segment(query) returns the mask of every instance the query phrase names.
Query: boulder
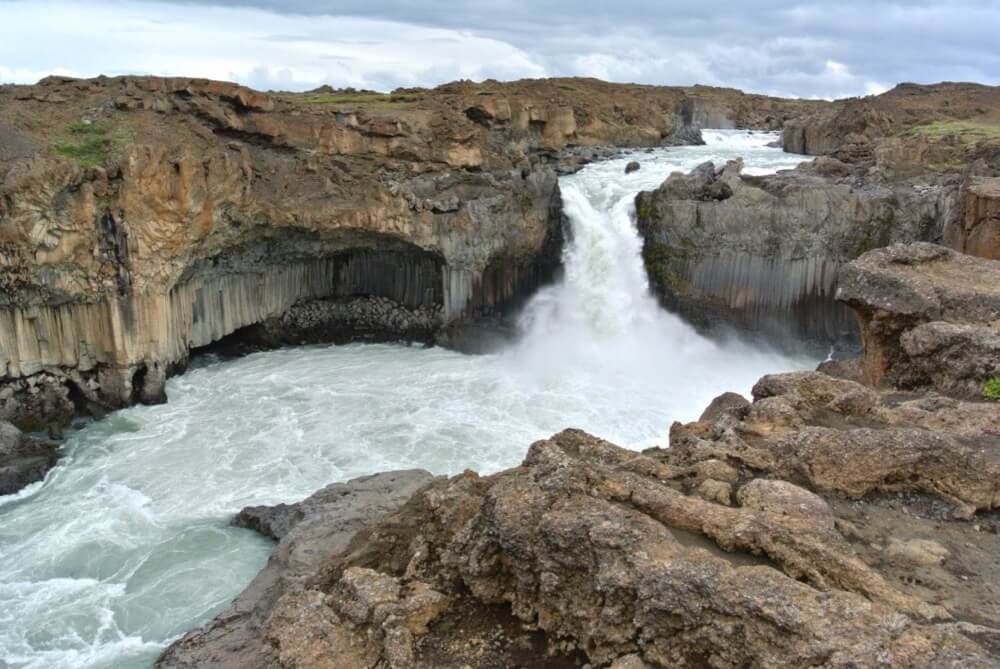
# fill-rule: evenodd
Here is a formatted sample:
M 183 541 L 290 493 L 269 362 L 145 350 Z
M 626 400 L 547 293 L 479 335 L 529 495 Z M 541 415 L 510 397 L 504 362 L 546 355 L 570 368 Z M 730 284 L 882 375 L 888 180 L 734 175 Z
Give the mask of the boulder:
M 837 298 L 855 310 L 865 343 L 864 374 L 866 382 L 906 388 L 933 388 L 958 397 L 981 399 L 983 384 L 1000 374 L 1000 261 L 972 257 L 934 244 L 918 243 L 907 245 L 895 245 L 865 254 L 841 270 Z
M 13 494 L 30 484 L 43 480 L 47 472 L 59 461 L 59 444 L 24 435 L 15 427 L 9 423 L 0 421 L 0 496 Z

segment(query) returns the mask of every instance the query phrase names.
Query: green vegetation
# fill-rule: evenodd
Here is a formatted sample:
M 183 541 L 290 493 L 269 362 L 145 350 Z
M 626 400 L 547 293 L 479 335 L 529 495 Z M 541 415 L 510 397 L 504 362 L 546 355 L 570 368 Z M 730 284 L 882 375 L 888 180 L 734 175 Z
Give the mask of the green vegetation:
M 983 387 L 983 395 L 985 399 L 993 401 L 1000 401 L 1000 377 L 993 377 L 986 382 Z
M 1000 124 L 974 121 L 959 121 L 937 121 L 912 127 L 899 134 L 903 137 L 910 138 L 918 136 L 923 136 L 929 139 L 942 139 L 946 137 L 957 137 L 963 144 L 972 145 L 984 140 L 1000 140 Z
M 397 95 L 378 93 L 353 93 L 333 94 L 322 93 L 318 94 L 308 94 L 300 101 L 306 104 L 317 105 L 321 104 L 344 105 L 388 105 L 399 106 L 414 102 L 420 98 L 412 95 Z
M 54 144 L 53 149 L 56 154 L 70 159 L 78 163 L 81 167 L 90 168 L 103 165 L 115 151 L 131 141 L 131 136 L 127 130 L 123 128 L 113 129 L 109 124 L 102 122 L 81 123 L 71 123 L 66 129 L 64 139 Z

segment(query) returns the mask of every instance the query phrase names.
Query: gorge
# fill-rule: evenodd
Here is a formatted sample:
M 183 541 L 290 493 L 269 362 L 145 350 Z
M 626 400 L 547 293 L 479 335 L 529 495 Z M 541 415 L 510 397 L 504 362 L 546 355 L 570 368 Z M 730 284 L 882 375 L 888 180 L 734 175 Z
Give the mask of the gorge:
M 59 465 L 16 494 L 0 497 L 0 659 L 19 667 L 251 666 L 312 667 L 507 666 L 516 655 L 528 666 L 740 666 L 757 656 L 763 665 L 867 666 L 865 653 L 990 667 L 999 642 L 995 592 L 997 404 L 980 401 L 982 381 L 1000 374 L 995 222 L 1000 137 L 927 136 L 919 129 L 939 121 L 937 101 L 965 96 L 945 113 L 988 123 L 1000 116 L 996 89 L 955 84 L 895 90 L 866 102 L 781 100 L 724 89 L 629 86 L 579 79 L 449 84 L 429 92 L 265 94 L 217 81 L 126 77 L 83 80 L 52 78 L 32 87 L 1 87 L 0 297 L 0 419 L 65 438 Z M 908 580 L 921 563 L 935 584 L 931 596 Z M 947 572 L 964 543 L 978 559 L 958 572 Z M 490 335 L 486 354 L 467 355 L 479 327 Z M 478 659 L 453 649 L 471 639 L 487 648 Z M 78 156 L 96 141 L 100 161 Z M 333 489 L 323 485 L 389 471 Z M 462 619 L 483 622 L 463 637 Z
M 490 473 L 516 464 L 526 444 L 573 424 L 636 448 L 658 444 L 665 425 L 678 418 L 692 419 L 720 391 L 734 389 L 746 392 L 764 372 L 815 366 L 808 357 L 790 358 L 736 342 L 719 345 L 701 337 L 676 317 L 660 310 L 649 293 L 631 213 L 634 192 L 658 184 L 671 170 L 686 170 L 707 159 L 723 161 L 745 155 L 749 171 L 764 173 L 796 165 L 803 158 L 766 147 L 776 133 L 707 132 L 707 146 L 657 150 L 593 164 L 560 182 L 569 225 L 564 278 L 536 295 L 522 313 L 523 333 L 517 342 L 495 354 L 471 357 L 439 349 L 383 345 L 283 349 L 230 362 L 207 362 L 168 383 L 169 403 L 123 410 L 69 435 L 64 463 L 39 490 L 29 489 L 7 504 L 0 555 L 6 589 L 2 649 L 16 662 L 53 666 L 143 666 L 163 648 L 162 644 L 223 607 L 261 567 L 271 547 L 247 531 L 226 527 L 230 516 L 245 505 L 295 501 L 327 483 L 383 470 L 419 468 L 450 475 L 469 467 Z M 641 171 L 625 176 L 624 164 L 636 158 Z

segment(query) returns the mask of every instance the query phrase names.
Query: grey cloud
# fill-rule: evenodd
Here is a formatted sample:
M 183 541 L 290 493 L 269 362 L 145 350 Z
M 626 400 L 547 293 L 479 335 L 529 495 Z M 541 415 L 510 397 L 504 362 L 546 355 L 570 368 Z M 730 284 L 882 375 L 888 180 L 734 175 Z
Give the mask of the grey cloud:
M 609 66 L 608 75 L 617 78 L 633 77 L 649 83 L 693 83 L 691 76 L 708 76 L 712 83 L 729 84 L 755 90 L 807 96 L 863 94 L 868 83 L 889 85 L 902 81 L 973 80 L 1000 84 L 1000 52 L 995 32 L 1000 23 L 1000 1 L 887 2 L 850 0 L 835 3 L 776 0 L 724 3 L 684 0 L 651 3 L 644 0 L 593 1 L 553 1 L 410 0 L 321 2 L 316 0 L 213 0 L 214 4 L 255 7 L 283 13 L 330 14 L 372 18 L 463 30 L 508 42 L 534 56 L 551 74 L 582 74 L 582 63 L 599 55 L 620 61 Z M 671 67 L 650 62 L 659 54 L 668 58 L 681 50 L 694 56 L 703 67 Z M 846 66 L 842 77 L 828 69 L 827 60 Z
M 165 6 L 250 8 L 288 16 L 346 16 L 458 31 L 442 34 L 438 43 L 454 40 L 458 33 L 490 38 L 515 47 L 547 75 L 594 75 L 618 81 L 667 84 L 701 83 L 732 86 L 754 91 L 809 97 L 858 95 L 902 81 L 972 80 L 1000 84 L 1000 49 L 995 32 L 1000 23 L 1000 0 L 844 0 L 835 3 L 810 0 L 749 0 L 716 4 L 701 0 L 493 0 L 340 0 L 334 3 L 317 0 L 166 0 Z M 414 76 L 413 69 L 404 74 L 388 70 L 365 74 L 366 85 L 388 88 L 394 85 L 434 85 L 469 72 L 469 68 L 443 59 Z M 300 33 L 278 29 L 268 39 L 275 42 L 371 44 L 370 36 L 310 34 L 308 27 Z M 523 76 L 526 70 L 500 61 L 480 64 L 477 77 Z M 248 83 L 265 84 L 288 64 L 268 61 Z M 131 4 L 123 0 L 96 0 L 108 6 Z M 274 86 L 291 81 L 290 75 L 279 77 Z M 414 49 L 423 49 L 421 40 L 413 39 Z M 150 4 L 153 21 L 158 5 Z

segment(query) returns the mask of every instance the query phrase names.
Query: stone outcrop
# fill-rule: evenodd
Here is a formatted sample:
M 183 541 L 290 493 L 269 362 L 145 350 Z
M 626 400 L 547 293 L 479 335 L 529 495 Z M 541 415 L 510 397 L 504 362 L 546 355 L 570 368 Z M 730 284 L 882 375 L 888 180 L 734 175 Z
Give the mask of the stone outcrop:
M 901 84 L 884 94 L 836 101 L 786 123 L 783 132 L 783 146 L 787 151 L 811 155 L 829 155 L 844 161 L 872 166 L 885 174 L 905 175 L 933 170 L 948 171 L 957 169 L 979 158 L 985 159 L 995 169 L 1000 168 L 1000 88 L 970 83 L 942 83 L 931 85 Z
M 907 388 L 932 387 L 942 392 L 965 398 L 981 398 L 984 383 L 1000 374 L 1000 261 L 976 258 L 933 244 L 920 243 L 908 245 L 896 245 L 867 253 L 842 269 L 837 297 L 856 311 L 865 345 L 864 374 L 867 383 Z
M 57 444 L 23 434 L 11 424 L 0 421 L 0 496 L 12 494 L 30 484 L 42 480 L 50 468 L 55 466 L 59 456 Z
M 671 448 L 635 453 L 573 429 L 533 444 L 521 466 L 485 478 L 470 472 L 428 483 L 407 502 L 325 554 L 310 556 L 312 574 L 263 607 L 236 617 L 227 613 L 168 648 L 160 667 L 197 666 L 198 659 L 240 667 L 461 667 L 465 666 L 764 667 L 998 666 L 1000 610 L 995 581 L 1000 546 L 995 509 L 1000 507 L 1000 404 L 967 403 L 938 397 L 890 395 L 815 371 L 764 377 L 754 389 L 753 403 L 731 393 L 715 400 L 698 422 L 671 427 Z M 244 521 L 281 536 L 295 510 L 245 511 Z M 254 646 L 243 643 L 246 618 L 260 621 Z
M 311 599 L 319 612 L 323 606 L 322 597 L 315 601 L 315 593 L 305 589 L 304 582 L 313 576 L 327 556 L 343 551 L 357 532 L 385 514 L 396 510 L 417 490 L 432 480 L 431 474 L 418 470 L 382 473 L 328 486 L 299 503 L 269 507 L 247 507 L 234 520 L 234 524 L 255 529 L 279 541 L 267 565 L 229 608 L 206 626 L 189 634 L 171 646 L 158 661 L 157 667 L 182 669 L 212 667 L 237 669 L 280 666 L 280 652 L 267 635 L 275 628 L 290 623 L 291 627 L 282 629 L 282 639 L 289 644 L 293 635 L 309 635 L 316 627 L 316 621 L 303 620 L 301 626 L 282 617 L 290 601 L 305 603 Z M 336 666 L 337 656 L 331 655 L 310 666 Z
M 944 243 L 958 251 L 972 255 L 1000 261 L 1000 178 L 972 177 L 963 187 L 961 197 L 961 208 L 959 216 L 951 220 L 944 230 Z
M 442 330 L 508 309 L 550 278 L 559 264 L 563 228 L 555 169 L 572 170 L 608 146 L 651 146 L 697 140 L 699 122 L 772 128 L 821 104 L 748 95 L 727 89 L 644 87 L 578 79 L 448 84 L 433 90 L 400 90 L 391 95 L 352 91 L 320 90 L 302 94 L 257 92 L 234 84 L 204 80 L 131 77 L 79 80 L 51 77 L 34 86 L 0 86 L 0 384 L 19 398 L 0 405 L 0 417 L 31 427 L 62 424 L 74 411 L 164 400 L 164 379 L 185 365 L 189 352 L 248 327 L 281 318 L 294 306 L 321 299 L 324 327 L 334 338 L 359 329 L 364 336 L 409 337 L 414 318 L 422 339 L 431 313 Z M 385 318 L 362 314 L 371 299 L 394 301 Z M 46 388 L 44 402 L 24 397 L 29 385 Z M 359 298 L 355 309 L 329 307 Z
M 706 330 L 728 327 L 763 335 L 784 346 L 805 346 L 816 353 L 859 350 L 857 327 L 850 311 L 834 300 L 839 267 L 869 250 L 895 242 L 939 239 L 947 223 L 957 216 L 961 178 L 956 175 L 934 175 L 891 181 L 861 176 L 850 166 L 832 158 L 822 158 L 798 168 L 767 176 L 743 175 L 737 162 L 719 168 L 708 162 L 687 174 L 673 174 L 656 191 L 640 193 L 636 199 L 637 224 L 644 241 L 643 255 L 653 289 L 665 305 Z

